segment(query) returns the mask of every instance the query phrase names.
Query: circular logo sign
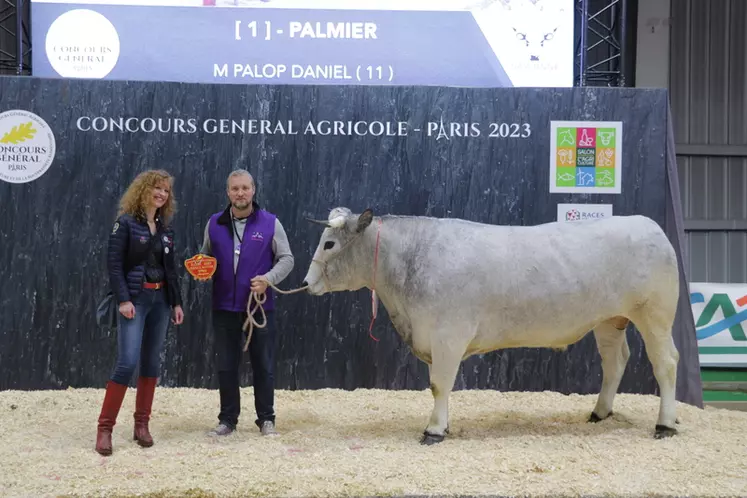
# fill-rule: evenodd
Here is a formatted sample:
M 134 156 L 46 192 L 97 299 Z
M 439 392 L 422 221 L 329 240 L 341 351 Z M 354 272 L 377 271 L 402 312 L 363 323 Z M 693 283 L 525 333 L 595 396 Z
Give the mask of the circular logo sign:
M 108 75 L 117 63 L 120 51 L 120 42 L 118 34 L 112 23 L 100 13 L 86 9 L 76 9 L 64 13 L 54 21 L 47 32 L 46 41 L 46 53 L 50 63 L 55 71 L 62 77 L 100 79 Z
M 34 113 L 22 110 L 10 110 L 0 114 L 0 180 L 12 183 L 26 183 L 35 180 L 45 173 L 52 163 L 55 156 L 56 148 L 55 138 L 51 129 L 45 121 Z
M 580 220 L 581 216 L 579 212 L 575 209 L 570 209 L 566 214 L 566 220 L 569 221 L 576 221 Z

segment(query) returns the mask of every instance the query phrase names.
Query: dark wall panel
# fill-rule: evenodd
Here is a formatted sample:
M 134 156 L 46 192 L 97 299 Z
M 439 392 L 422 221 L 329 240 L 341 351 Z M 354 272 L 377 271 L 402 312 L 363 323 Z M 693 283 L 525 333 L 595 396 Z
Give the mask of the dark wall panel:
M 555 220 L 558 202 L 612 203 L 616 214 L 642 213 L 666 225 L 666 184 L 667 94 L 662 90 L 584 88 L 560 89 L 464 89 L 460 88 L 235 86 L 10 78 L 0 79 L 1 110 L 22 109 L 37 113 L 51 125 L 57 141 L 56 161 L 42 177 L 26 185 L 0 182 L 0 258 L 4 263 L 0 270 L 0 389 L 30 389 L 104 385 L 116 357 L 116 333 L 95 327 L 94 306 L 107 289 L 105 249 L 119 197 L 137 173 L 148 168 L 166 168 L 175 175 L 179 212 L 175 220 L 177 255 L 183 261 L 197 252 L 207 217 L 226 206 L 225 177 L 233 168 L 244 167 L 256 175 L 260 203 L 278 215 L 289 235 L 297 266 L 281 287 L 295 288 L 304 276 L 321 231 L 302 217 L 325 218 L 330 208 L 343 204 L 358 212 L 371 206 L 376 212 L 464 218 L 488 223 L 530 225 Z M 380 342 L 368 338 L 370 307 L 367 291 L 318 297 L 301 294 L 279 297 L 278 388 L 425 388 L 428 384 L 426 366 L 415 359 L 396 334 L 382 306 L 373 332 Z M 496 352 L 464 361 L 456 387 L 589 393 L 599 390 L 602 366 L 591 334 L 565 352 L 530 349 Z M 624 123 L 622 195 L 549 194 L 550 120 L 622 120 Z M 181 282 L 186 312 L 186 324 L 169 332 L 164 355 L 162 382 L 167 385 L 215 387 L 209 285 L 194 282 L 185 272 Z M 293 125 L 297 134 L 187 133 L 81 131 L 76 124 L 80 117 L 194 119 L 199 127 L 209 119 L 264 119 Z M 303 133 L 307 123 L 325 120 L 404 121 L 410 130 L 407 136 L 315 136 Z M 637 330 L 628 330 L 632 356 L 620 389 L 631 392 L 654 393 L 655 383 Z M 480 123 L 480 137 L 428 137 L 427 122 Z M 530 124 L 531 136 L 523 138 L 489 138 L 490 122 Z

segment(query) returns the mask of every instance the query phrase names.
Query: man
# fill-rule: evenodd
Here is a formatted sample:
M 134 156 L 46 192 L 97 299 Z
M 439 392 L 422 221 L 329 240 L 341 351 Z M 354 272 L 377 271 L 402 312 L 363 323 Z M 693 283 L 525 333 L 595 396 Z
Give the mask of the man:
M 263 435 L 275 434 L 274 392 L 275 334 L 273 290 L 268 288 L 268 282 L 277 285 L 293 270 L 294 260 L 284 228 L 274 214 L 260 208 L 254 200 L 255 186 L 253 178 L 246 170 L 232 171 L 227 180 L 227 193 L 230 203 L 226 209 L 211 216 L 206 227 L 201 253 L 217 258 L 217 268 L 213 278 L 212 308 L 219 379 L 220 408 L 218 426 L 210 433 L 216 435 L 228 435 L 236 429 L 240 412 L 239 372 L 246 335 L 242 328 L 247 316 L 246 309 L 251 292 L 266 293 L 266 302 L 262 305 L 267 319 L 266 327 L 253 329 L 249 350 L 252 367 L 255 404 L 257 418 L 255 422 Z M 261 311 L 255 312 L 256 322 L 262 323 Z

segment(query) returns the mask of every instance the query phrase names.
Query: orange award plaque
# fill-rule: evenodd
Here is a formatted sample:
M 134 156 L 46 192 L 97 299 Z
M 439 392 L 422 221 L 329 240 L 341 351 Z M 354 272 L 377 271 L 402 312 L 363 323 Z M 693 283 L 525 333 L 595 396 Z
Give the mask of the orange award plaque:
M 202 254 L 198 254 L 185 261 L 185 266 L 188 272 L 197 280 L 209 280 L 215 272 L 217 267 L 217 262 L 216 258 Z

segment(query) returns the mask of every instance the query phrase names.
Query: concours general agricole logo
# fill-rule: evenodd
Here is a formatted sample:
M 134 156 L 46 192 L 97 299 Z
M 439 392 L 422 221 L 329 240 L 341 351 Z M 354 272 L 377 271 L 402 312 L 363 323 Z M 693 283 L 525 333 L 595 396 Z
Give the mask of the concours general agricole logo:
M 24 110 L 9 110 L 0 114 L 0 180 L 12 183 L 26 183 L 35 180 L 44 174 L 50 167 L 54 159 L 56 151 L 55 137 L 50 127 L 42 118 L 35 114 Z

